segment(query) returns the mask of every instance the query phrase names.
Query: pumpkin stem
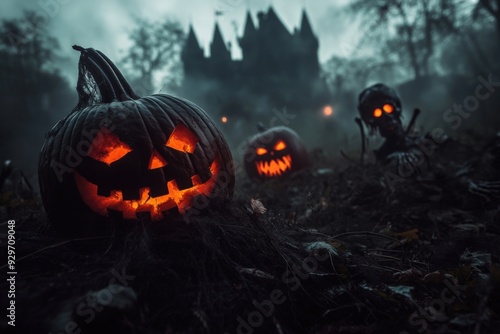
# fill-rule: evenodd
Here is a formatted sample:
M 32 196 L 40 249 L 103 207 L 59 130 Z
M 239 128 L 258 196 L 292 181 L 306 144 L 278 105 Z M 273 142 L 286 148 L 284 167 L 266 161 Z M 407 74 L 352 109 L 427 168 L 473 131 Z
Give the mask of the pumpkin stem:
M 105 54 L 98 50 L 95 51 L 101 55 L 101 56 L 108 64 L 114 72 L 120 83 L 123 88 L 128 96 L 131 98 L 136 99 L 140 98 L 134 91 L 121 72 L 116 66 Z
M 73 49 L 81 52 L 79 64 L 79 75 L 77 89 L 80 99 L 77 107 L 83 107 L 97 102 L 108 103 L 115 101 L 122 101 L 140 98 L 133 91 L 130 86 L 116 66 L 102 53 L 92 48 L 84 48 L 74 44 Z

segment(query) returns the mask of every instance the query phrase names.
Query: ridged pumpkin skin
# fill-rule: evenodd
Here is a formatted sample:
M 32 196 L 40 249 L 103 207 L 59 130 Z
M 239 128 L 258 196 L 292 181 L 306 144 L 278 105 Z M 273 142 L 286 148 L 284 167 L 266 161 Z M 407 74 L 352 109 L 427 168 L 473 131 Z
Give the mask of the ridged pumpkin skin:
M 234 185 L 234 174 L 231 153 L 221 133 L 202 109 L 189 101 L 168 95 L 158 94 L 140 98 L 135 95 L 119 71 L 108 58 L 98 51 L 76 47 L 81 52 L 78 90 L 80 97 L 77 107 L 66 117 L 57 123 L 49 133 L 42 148 L 39 161 L 39 181 L 44 207 L 52 223 L 64 228 L 80 223 L 85 224 L 108 219 L 134 221 L 138 220 L 169 221 L 180 214 L 187 218 L 198 213 L 215 200 L 227 200 L 232 197 Z M 88 91 L 91 86 L 98 86 L 98 94 Z M 93 79 L 89 81 L 89 73 Z
M 251 178 L 266 180 L 283 177 L 290 174 L 308 167 L 310 163 L 307 150 L 302 140 L 298 134 L 290 128 L 283 126 L 279 126 L 267 129 L 260 127 L 260 132 L 253 136 L 250 140 L 244 154 L 244 164 L 247 175 Z

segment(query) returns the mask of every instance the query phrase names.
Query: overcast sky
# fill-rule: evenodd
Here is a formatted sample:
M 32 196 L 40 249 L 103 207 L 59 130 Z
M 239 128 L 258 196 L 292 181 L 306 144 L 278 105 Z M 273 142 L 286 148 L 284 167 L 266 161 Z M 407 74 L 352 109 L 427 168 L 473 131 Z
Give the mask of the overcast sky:
M 86 47 L 93 47 L 102 51 L 115 61 L 122 57 L 123 51 L 129 45 L 128 34 L 134 26 L 135 18 L 149 19 L 155 21 L 168 17 L 179 20 L 186 29 L 192 23 L 202 46 L 207 49 L 212 37 L 216 11 L 224 12 L 217 19 L 221 27 L 225 40 L 237 47 L 236 30 L 239 37 L 243 30 L 246 11 L 250 10 L 256 23 L 256 13 L 261 10 L 267 10 L 271 4 L 290 31 L 299 26 L 302 9 L 305 8 L 311 20 L 313 28 L 320 40 L 319 58 L 322 63 L 334 54 L 347 56 L 352 51 L 356 32 L 348 17 L 342 14 L 342 7 L 349 0 L 141 0 L 2 0 L 0 17 L 5 18 L 19 17 L 24 9 L 34 10 L 41 13 L 48 12 L 48 29 L 60 42 L 63 53 L 69 56 L 68 61 L 61 65 L 61 70 L 72 79 L 76 77 L 78 54 L 71 49 L 71 45 L 76 44 Z M 239 48 L 233 47 L 233 57 L 240 57 Z

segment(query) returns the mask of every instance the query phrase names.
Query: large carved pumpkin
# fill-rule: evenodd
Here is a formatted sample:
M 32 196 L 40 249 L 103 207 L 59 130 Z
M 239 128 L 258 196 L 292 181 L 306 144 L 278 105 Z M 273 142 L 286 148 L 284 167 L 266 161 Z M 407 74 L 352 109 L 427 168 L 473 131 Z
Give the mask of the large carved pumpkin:
M 52 221 L 61 224 L 73 224 L 70 220 L 91 220 L 95 217 L 107 217 L 131 220 L 166 220 L 179 214 L 184 215 L 193 210 L 198 212 L 214 200 L 227 200 L 233 195 L 234 177 L 231 154 L 222 135 L 202 109 L 187 100 L 163 94 L 159 94 L 140 98 L 134 92 L 114 64 L 102 53 L 93 49 L 74 48 L 81 51 L 78 91 L 80 99 L 76 108 L 50 131 L 42 148 L 39 163 L 39 177 L 41 193 L 45 209 Z
M 249 177 L 254 178 L 267 179 L 278 178 L 302 169 L 309 166 L 309 159 L 307 150 L 303 142 L 297 133 L 288 127 L 282 126 L 278 126 L 269 129 L 259 128 L 260 132 L 254 136 L 249 141 L 248 146 L 244 154 L 244 163 L 245 169 Z

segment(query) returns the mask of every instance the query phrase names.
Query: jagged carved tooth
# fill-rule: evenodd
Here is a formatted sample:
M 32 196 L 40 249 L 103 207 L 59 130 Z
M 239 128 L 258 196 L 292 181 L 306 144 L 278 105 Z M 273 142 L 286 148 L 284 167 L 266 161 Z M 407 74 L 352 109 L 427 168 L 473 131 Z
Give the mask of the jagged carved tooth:
M 276 160 L 273 159 L 271 162 L 271 166 L 270 167 L 273 174 L 274 175 L 278 175 L 279 167 L 279 165 Z
M 256 162 L 256 167 L 259 174 L 260 175 L 262 175 L 262 167 L 260 162 Z
M 282 159 L 278 159 L 278 161 L 279 167 L 282 172 L 285 172 L 287 170 L 287 166 L 283 159 L 282 157 Z
M 283 159 L 288 168 L 291 169 L 291 156 L 289 155 L 287 155 L 283 157 Z

